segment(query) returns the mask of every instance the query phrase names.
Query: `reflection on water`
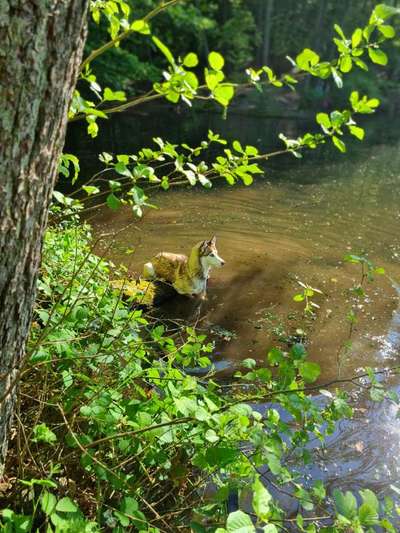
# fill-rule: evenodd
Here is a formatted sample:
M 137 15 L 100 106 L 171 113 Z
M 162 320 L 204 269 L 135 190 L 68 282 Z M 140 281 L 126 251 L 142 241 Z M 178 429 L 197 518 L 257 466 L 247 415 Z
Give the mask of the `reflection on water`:
M 226 261 L 226 267 L 212 272 L 207 301 L 198 306 L 184 298 L 171 302 L 160 311 L 166 315 L 180 318 L 195 317 L 202 328 L 230 333 L 217 336 L 216 362 L 221 369 L 230 372 L 246 357 L 253 357 L 262 362 L 268 348 L 280 339 L 295 335 L 300 324 L 307 334 L 310 357 L 322 366 L 321 382 L 336 378 L 340 370 L 341 376 L 350 376 L 364 366 L 381 367 L 395 366 L 399 359 L 400 331 L 399 297 L 395 287 L 400 281 L 400 158 L 398 134 L 394 127 L 386 130 L 391 139 L 381 139 L 380 144 L 358 147 L 355 155 L 348 157 L 336 153 L 334 158 L 273 161 L 273 168 L 267 167 L 265 177 L 249 188 L 219 186 L 210 191 L 179 190 L 157 194 L 153 201 L 162 209 L 147 212 L 143 220 L 124 230 L 131 219 L 130 211 L 101 211 L 91 218 L 97 233 L 119 231 L 109 255 L 115 262 L 125 263 L 132 272 L 140 272 L 144 262 L 160 251 L 188 253 L 191 246 L 202 239 L 217 235 L 219 252 Z M 310 467 L 309 474 L 315 479 L 324 478 L 333 486 L 356 488 L 367 483 L 378 489 L 398 480 L 399 470 L 400 428 L 391 404 L 383 404 L 378 407 L 359 399 L 355 421 L 342 423 L 321 456 L 321 464 Z M 347 290 L 359 281 L 361 273 L 357 265 L 345 264 L 341 258 L 348 252 L 366 253 L 373 263 L 384 268 L 390 277 L 381 276 L 366 287 L 367 297 L 356 303 Z M 320 289 L 324 294 L 315 300 L 320 307 L 314 320 L 302 320 L 302 304 L 293 302 L 293 296 L 299 289 L 298 280 Z M 352 306 L 358 317 L 350 349 L 342 349 L 349 336 L 348 313 Z M 263 138 L 263 131 L 271 131 L 266 122 L 252 119 L 254 127 L 252 143 Z M 126 255 L 126 249 L 133 247 L 134 255 Z M 228 134 L 233 126 L 225 125 Z

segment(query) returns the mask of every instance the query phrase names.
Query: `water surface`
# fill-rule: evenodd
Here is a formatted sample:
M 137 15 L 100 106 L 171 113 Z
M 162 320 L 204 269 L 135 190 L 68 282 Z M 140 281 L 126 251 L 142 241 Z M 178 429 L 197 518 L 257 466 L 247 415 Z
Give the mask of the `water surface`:
M 217 235 L 219 251 L 227 265 L 212 272 L 207 300 L 199 306 L 183 297 L 170 302 L 159 311 L 166 317 L 195 321 L 217 340 L 215 362 L 228 376 L 246 357 L 254 357 L 261 365 L 269 347 L 297 337 L 299 328 L 305 332 L 310 358 L 321 365 L 320 383 L 355 374 L 364 366 L 387 367 L 399 365 L 400 339 L 399 296 L 400 270 L 400 126 L 384 117 L 366 124 L 373 133 L 365 144 L 352 146 L 350 156 L 327 150 L 299 161 L 287 157 L 272 161 L 264 176 L 251 187 L 216 186 L 211 191 L 184 189 L 156 194 L 153 199 L 160 209 L 147 211 L 143 219 L 132 224 L 131 212 L 124 209 L 115 213 L 102 209 L 90 217 L 97 234 L 115 232 L 117 236 L 107 254 L 117 263 L 124 263 L 131 273 L 140 273 L 144 262 L 160 251 L 187 253 L 197 241 Z M 386 402 L 378 407 L 361 397 L 357 400 L 355 421 L 341 423 L 326 450 L 318 451 L 320 461 L 310 467 L 309 474 L 315 479 L 324 479 L 332 486 L 355 488 L 366 484 L 383 493 L 399 478 L 400 429 L 394 406 Z M 271 146 L 272 135 L 278 130 L 294 135 L 305 126 L 287 121 L 246 120 L 242 118 L 219 123 L 228 137 L 240 137 L 242 141 Z M 358 301 L 347 291 L 360 280 L 360 266 L 344 263 L 343 258 L 347 253 L 366 254 L 376 266 L 383 267 L 387 273 L 365 286 L 367 296 Z M 304 319 L 303 304 L 294 302 L 293 297 L 300 289 L 299 281 L 320 289 L 323 294 L 314 298 L 319 307 L 314 317 Z M 132 147 L 134 126 L 132 117 L 125 117 L 114 126 L 115 152 L 126 152 Z M 349 346 L 349 323 L 346 317 L 352 308 L 359 319 L 352 332 Z M 205 133 L 211 119 L 202 116 L 193 137 Z M 178 139 L 180 135 L 172 126 L 171 135 Z M 110 237 L 102 243 L 106 247 L 112 242 Z M 133 248 L 135 253 L 127 255 L 125 250 Z M 132 128 L 131 137 L 126 134 Z

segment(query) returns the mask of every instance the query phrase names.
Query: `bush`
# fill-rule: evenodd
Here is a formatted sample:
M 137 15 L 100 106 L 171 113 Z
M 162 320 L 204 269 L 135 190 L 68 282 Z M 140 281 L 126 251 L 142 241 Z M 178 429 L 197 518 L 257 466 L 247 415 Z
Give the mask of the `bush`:
M 110 284 L 110 277 L 121 276 L 113 264 L 93 253 L 89 226 L 70 224 L 49 229 L 46 236 L 37 303 L 29 348 L 29 359 L 23 374 L 14 450 L 10 455 L 9 477 L 17 480 L 9 485 L 9 507 L 1 512 L 5 531 L 29 531 L 32 526 L 49 531 L 140 531 L 153 532 L 192 527 L 196 531 L 212 531 L 225 524 L 227 504 L 235 491 L 252 486 L 254 513 L 259 524 L 282 524 L 285 519 L 284 511 L 261 482 L 260 468 L 266 464 L 264 476 L 277 485 L 293 490 L 304 513 L 327 507 L 326 494 L 321 482 L 306 486 L 299 482 L 294 466 L 288 459 L 288 453 L 295 457 L 296 468 L 311 457 L 306 445 L 316 436 L 320 441 L 333 432 L 337 419 L 352 415 L 344 393 L 338 392 L 317 403 L 305 390 L 319 375 L 319 366 L 309 361 L 303 344 L 295 344 L 288 353 L 275 348 L 267 354 L 264 368 L 258 368 L 252 359 L 243 360 L 243 368 L 228 387 L 214 379 L 211 355 L 214 346 L 189 326 L 172 332 L 139 309 L 135 299 L 126 300 Z M 238 531 L 239 523 L 247 524 L 247 531 L 255 531 L 248 515 L 240 511 L 229 514 L 227 531 Z M 193 367 L 205 368 L 203 377 L 192 375 Z M 360 519 L 355 509 L 352 519 Z

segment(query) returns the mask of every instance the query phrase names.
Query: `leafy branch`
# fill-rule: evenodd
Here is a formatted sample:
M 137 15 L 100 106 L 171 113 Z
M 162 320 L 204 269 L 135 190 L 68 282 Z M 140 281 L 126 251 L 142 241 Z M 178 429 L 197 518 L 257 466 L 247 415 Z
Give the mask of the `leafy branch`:
M 315 149 L 329 139 L 342 152 L 346 152 L 346 146 L 342 138 L 346 131 L 361 141 L 364 135 L 364 130 L 356 125 L 355 118 L 357 114 L 373 114 L 380 101 L 359 95 L 355 90 L 350 97 L 350 108 L 341 111 L 337 110 L 330 113 L 317 113 L 316 118 L 317 124 L 322 128 L 322 133 L 307 133 L 295 139 L 289 139 L 283 133 L 279 136 L 286 146 L 282 149 L 267 153 L 260 153 L 259 149 L 251 145 L 242 146 L 236 139 L 231 145 L 219 135 L 209 131 L 208 138 L 195 147 L 191 147 L 185 143 L 178 145 L 172 144 L 158 137 L 153 139 L 158 149 L 145 147 L 136 154 L 123 154 L 114 156 L 105 152 L 100 155 L 100 161 L 105 164 L 105 168 L 97 173 L 75 192 L 75 196 L 84 194 L 90 203 L 84 210 L 91 210 L 100 205 L 106 205 L 112 209 L 117 209 L 123 205 L 130 206 L 136 216 L 142 216 L 144 207 L 152 207 L 146 192 L 154 187 L 167 190 L 171 187 L 186 185 L 194 186 L 198 184 L 206 188 L 211 188 L 213 180 L 224 179 L 230 186 L 240 182 L 247 186 L 252 184 L 255 176 L 265 172 L 259 163 L 280 155 L 289 154 L 299 157 L 304 149 Z M 81 203 L 69 197 L 56 193 L 56 200 L 67 208 L 82 209 Z M 207 153 L 211 146 L 222 149 L 211 161 L 206 163 Z M 113 173 L 111 179 L 105 176 L 109 172 Z M 67 159 L 63 165 L 70 164 Z

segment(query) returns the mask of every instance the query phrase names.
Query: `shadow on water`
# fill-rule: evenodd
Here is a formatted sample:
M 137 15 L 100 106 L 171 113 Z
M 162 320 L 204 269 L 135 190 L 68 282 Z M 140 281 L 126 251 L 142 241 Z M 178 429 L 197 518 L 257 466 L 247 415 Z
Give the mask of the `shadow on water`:
M 367 130 L 377 143 L 352 145 L 349 157 L 326 150 L 297 162 L 287 158 L 273 160 L 266 170 L 266 175 L 250 188 L 218 186 L 209 191 L 186 189 L 156 194 L 153 199 L 160 209 L 147 212 L 136 228 L 123 229 L 131 220 L 130 210 L 100 211 L 91 219 L 96 233 L 119 231 L 109 255 L 116 263 L 124 263 L 131 272 L 140 272 L 144 262 L 160 251 L 186 253 L 198 241 L 216 234 L 220 253 L 226 262 L 226 267 L 212 272 L 207 301 L 200 304 L 183 298 L 168 302 L 159 312 L 169 318 L 194 322 L 214 335 L 217 343 L 215 363 L 225 376 L 231 374 L 244 358 L 253 357 L 262 363 L 269 347 L 296 334 L 298 327 L 306 331 L 310 357 L 321 365 L 320 383 L 342 376 L 351 376 L 365 366 L 386 367 L 399 365 L 400 339 L 399 297 L 396 287 L 400 280 L 400 125 L 383 117 L 368 122 Z M 325 449 L 316 448 L 319 461 L 304 473 L 314 479 L 325 479 L 331 487 L 352 488 L 368 485 L 383 492 L 399 478 L 400 429 L 393 407 L 387 403 L 376 406 L 360 395 L 356 402 L 356 415 L 354 421 L 341 423 Z M 151 131 L 177 141 L 198 138 L 210 127 L 216 130 L 221 126 L 227 136 L 240 138 L 244 142 L 271 146 L 276 130 L 295 135 L 305 126 L 284 120 L 281 124 L 265 120 L 234 118 L 224 123 L 203 113 L 178 132 L 172 121 L 149 124 L 148 118 L 139 120 L 144 129 L 136 136 L 135 116 L 122 116 L 112 121 L 113 149 L 116 153 L 126 153 L 141 145 L 141 136 L 149 138 Z M 388 276 L 381 276 L 367 286 L 367 297 L 356 303 L 347 290 L 361 278 L 357 265 L 344 264 L 343 255 L 350 253 L 366 253 L 374 264 L 384 268 Z M 320 307 L 314 319 L 303 320 L 302 305 L 293 301 L 293 295 L 299 291 L 299 280 L 319 289 L 324 293 L 315 300 Z M 101 138 L 95 150 L 92 145 L 82 146 L 84 165 L 88 170 L 97 152 L 111 149 Z M 341 349 L 348 339 L 349 325 L 346 316 L 353 305 L 358 317 L 349 351 Z M 126 255 L 126 249 L 135 248 L 133 256 Z

